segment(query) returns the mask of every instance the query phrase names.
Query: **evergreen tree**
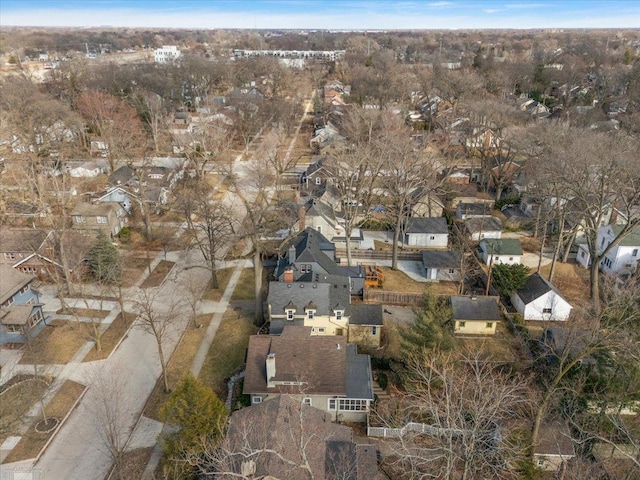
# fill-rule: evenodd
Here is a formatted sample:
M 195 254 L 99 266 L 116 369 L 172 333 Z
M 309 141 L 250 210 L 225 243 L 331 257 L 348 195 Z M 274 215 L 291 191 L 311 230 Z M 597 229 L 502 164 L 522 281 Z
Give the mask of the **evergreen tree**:
M 414 323 L 401 328 L 400 333 L 402 350 L 405 357 L 418 352 L 424 349 L 434 349 L 438 347 L 445 350 L 451 346 L 451 335 L 446 328 L 446 324 L 450 322 L 452 318 L 452 312 L 448 300 L 444 297 L 438 297 L 427 291 L 424 295 L 420 304 L 416 311 L 416 319 Z
M 100 233 L 96 243 L 89 252 L 89 257 L 90 269 L 93 276 L 98 282 L 111 284 L 117 282 L 121 275 L 121 264 L 118 250 L 104 233 Z
M 504 294 L 508 295 L 522 288 L 525 284 L 529 275 L 529 269 L 526 265 L 519 264 L 498 264 L 493 267 L 492 274 L 492 279 L 498 290 Z
M 169 425 L 177 428 L 176 432 L 165 435 L 163 439 L 163 446 L 167 459 L 169 467 L 183 477 L 188 478 L 191 467 L 188 461 L 203 453 L 206 447 L 210 447 L 212 442 L 222 437 L 227 413 L 225 406 L 212 389 L 206 387 L 189 373 L 181 382 L 168 401 L 162 408 L 160 414 L 163 421 Z

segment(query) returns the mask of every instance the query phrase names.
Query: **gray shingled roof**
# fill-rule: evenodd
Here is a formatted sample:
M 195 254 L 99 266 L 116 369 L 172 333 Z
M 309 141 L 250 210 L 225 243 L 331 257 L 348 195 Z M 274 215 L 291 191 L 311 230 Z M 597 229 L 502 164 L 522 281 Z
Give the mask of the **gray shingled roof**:
M 559 297 L 566 301 L 558 289 L 546 279 L 539 275 L 539 273 L 534 273 L 533 275 L 529 276 L 523 288 L 517 291 L 517 294 L 524 303 L 526 305 L 547 293 L 551 291 L 555 292 Z
M 475 320 L 482 321 L 496 321 L 501 320 L 501 314 L 496 297 L 486 296 L 451 296 L 451 302 L 454 320 L 466 320 L 471 321 Z
M 18 290 L 32 281 L 35 277 L 22 272 L 4 264 L 0 264 L 0 305 L 13 296 Z
M 346 347 L 347 354 L 346 367 L 346 397 L 351 398 L 367 399 L 374 400 L 373 391 L 371 364 L 369 355 L 357 353 L 357 346 L 349 343 Z
M 479 215 L 490 216 L 491 206 L 486 203 L 464 203 L 462 202 L 457 205 L 456 209 L 460 209 L 461 215 Z
M 413 217 L 408 220 L 405 230 L 406 234 L 415 233 L 446 234 L 449 233 L 446 218 L 442 217 L 437 217 L 433 218 L 429 217 Z
M 295 247 L 295 261 L 303 263 L 317 263 L 327 272 L 332 273 L 334 269 L 337 265 L 332 258 L 335 256 L 335 246 L 325 237 L 322 234 L 311 228 L 306 228 L 295 237 L 285 244 L 282 250 L 284 257 L 279 260 L 275 275 L 277 279 L 284 273 L 284 271 L 291 263 L 288 258 L 288 254 L 291 246 Z M 330 252 L 331 258 L 324 251 Z
M 71 213 L 71 215 L 80 215 L 88 217 L 97 216 L 107 216 L 110 212 L 115 211 L 122 207 L 116 202 L 103 202 L 98 204 L 82 203 L 77 204 Z
M 305 282 L 297 282 L 289 283 L 273 281 L 269 283 L 269 293 L 267 298 L 267 302 L 271 307 L 272 314 L 282 315 L 285 311 L 285 307 L 290 301 L 298 307 L 298 314 L 300 314 L 302 308 L 310 302 L 312 302 L 317 306 L 317 315 L 327 315 L 331 312 L 329 307 L 330 299 L 330 292 L 332 285 L 327 283 Z
M 382 305 L 353 304 L 349 306 L 348 312 L 350 325 L 379 326 L 383 326 L 383 312 Z
M 460 269 L 460 262 L 461 258 L 459 253 L 450 251 L 422 251 L 422 260 L 425 268 L 445 268 Z
M 464 224 L 468 232 L 473 233 L 479 232 L 498 231 L 502 231 L 502 223 L 500 219 L 496 217 L 483 217 L 477 218 L 478 217 L 465 220 Z

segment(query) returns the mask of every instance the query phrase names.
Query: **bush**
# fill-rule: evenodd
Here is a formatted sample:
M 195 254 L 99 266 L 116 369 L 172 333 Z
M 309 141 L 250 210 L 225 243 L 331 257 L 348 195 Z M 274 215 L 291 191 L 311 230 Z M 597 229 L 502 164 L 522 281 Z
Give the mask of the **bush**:
M 378 383 L 381 389 L 382 388 L 385 391 L 388 385 L 388 378 L 386 374 L 381 372 L 379 373 L 378 374 Z
M 385 358 L 381 358 L 373 357 L 371 359 L 371 363 L 372 369 L 379 370 L 389 370 L 390 368 L 390 363 L 389 359 Z
M 129 243 L 131 239 L 131 228 L 129 227 L 123 227 L 118 235 L 119 238 L 122 243 Z

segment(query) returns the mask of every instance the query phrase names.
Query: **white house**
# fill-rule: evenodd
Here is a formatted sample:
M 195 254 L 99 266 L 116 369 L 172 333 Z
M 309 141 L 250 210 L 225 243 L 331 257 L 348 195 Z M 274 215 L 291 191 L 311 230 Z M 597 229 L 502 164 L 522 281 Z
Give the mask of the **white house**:
M 421 217 L 411 217 L 408 221 L 404 231 L 405 245 L 413 247 L 442 248 L 446 248 L 448 244 L 448 238 L 449 232 L 446 218 L 442 217 L 433 218 Z
M 606 273 L 628 273 L 636 271 L 640 257 L 640 227 L 636 227 L 615 246 L 611 249 L 600 263 L 600 270 Z M 599 228 L 597 237 L 598 249 L 600 252 L 607 248 L 619 234 L 623 227 L 622 225 L 608 225 Z M 591 261 L 589 252 L 586 244 L 580 244 L 578 249 L 577 262 L 581 265 L 586 268 L 590 265 Z
M 525 320 L 554 321 L 566 321 L 570 315 L 572 307 L 557 289 L 556 287 L 537 273 L 535 273 L 528 278 L 524 287 L 511 295 L 512 304 Z
M 156 63 L 165 63 L 173 61 L 180 57 L 181 53 L 177 46 L 173 45 L 168 46 L 163 46 L 155 50 L 154 55 L 154 59 Z
M 485 238 L 501 239 L 502 231 L 502 223 L 500 219 L 496 217 L 477 217 L 464 220 L 465 227 L 472 240 L 479 241 Z
M 516 264 L 521 263 L 523 252 L 521 244 L 519 240 L 506 238 L 502 239 L 486 238 L 481 240 L 478 248 L 482 261 L 488 265 L 492 263 L 497 264 Z

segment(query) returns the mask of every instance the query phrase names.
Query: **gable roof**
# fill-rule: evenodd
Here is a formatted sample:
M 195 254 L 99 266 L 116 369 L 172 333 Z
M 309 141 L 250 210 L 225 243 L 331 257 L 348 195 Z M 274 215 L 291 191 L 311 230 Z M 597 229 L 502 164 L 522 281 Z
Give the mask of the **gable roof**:
M 549 424 L 541 426 L 538 444 L 534 446 L 534 455 L 560 455 L 570 457 L 575 456 L 575 451 L 568 427 L 561 424 Z
M 496 297 L 486 296 L 451 296 L 451 302 L 454 320 L 461 320 L 496 321 L 501 320 L 501 314 Z
M 346 337 L 340 336 L 311 336 L 311 327 L 293 326 L 285 326 L 281 335 L 254 335 L 250 337 L 248 350 L 246 370 L 243 393 L 250 394 L 304 393 L 310 395 L 323 395 L 348 396 L 350 392 L 362 395 L 354 398 L 373 398 L 370 363 L 369 356 L 357 354 L 357 350 L 347 349 Z M 303 385 L 277 385 L 273 387 L 267 387 L 265 360 L 268 354 L 275 354 L 275 382 L 303 382 Z
M 333 259 L 335 256 L 335 245 L 320 233 L 313 229 L 308 227 L 291 240 L 286 243 L 282 249 L 285 255 L 283 258 L 279 259 L 275 274 L 278 279 L 281 276 L 286 268 L 294 262 L 289 259 L 289 252 L 292 246 L 295 251 L 295 262 L 312 263 L 317 263 L 327 272 L 332 273 L 337 264 Z M 324 252 L 330 252 L 331 258 Z
M 464 223 L 467 230 L 471 233 L 482 232 L 486 232 L 490 231 L 493 232 L 502 231 L 502 223 L 500 219 L 496 217 L 490 216 L 486 216 L 484 217 L 479 217 L 466 219 Z
M 486 239 L 486 238 L 480 241 L 480 245 L 484 244 L 483 249 L 487 253 L 495 255 L 522 255 L 523 253 L 522 247 L 520 241 L 517 239 L 503 238 L 505 239 Z
M 537 272 L 528 277 L 526 282 L 522 289 L 521 289 L 516 292 L 525 305 L 528 304 L 547 293 L 552 291 L 565 301 L 567 303 L 567 301 L 556 287 L 538 273 Z
M 456 209 L 459 209 L 462 215 L 474 215 L 478 216 L 480 215 L 490 217 L 491 206 L 486 203 L 476 203 L 460 202 L 456 207 Z
M 113 172 L 109 175 L 108 179 L 108 183 L 115 186 L 120 185 L 125 185 L 130 181 L 136 178 L 136 174 L 134 169 L 128 165 L 124 165 Z
M 123 210 L 121 206 L 116 202 L 103 202 L 98 204 L 82 203 L 78 203 L 71 213 L 72 217 L 78 215 L 89 217 L 98 216 L 108 216 L 112 212 L 119 210 Z
M 31 282 L 35 277 L 22 272 L 4 264 L 0 264 L 0 304 L 3 303 L 14 295 L 20 289 Z
M 408 220 L 405 233 L 409 234 L 414 233 L 443 234 L 449 234 L 446 218 L 442 217 L 413 217 Z
M 6 312 L 2 318 L 0 318 L 0 323 L 7 325 L 26 325 L 34 309 L 41 307 L 44 304 L 24 304 L 20 305 L 11 305 L 6 311 Z
M 269 290 L 267 301 L 271 308 L 272 314 L 281 315 L 285 312 L 287 305 L 291 303 L 295 305 L 298 314 L 302 313 L 303 306 L 313 302 L 316 306 L 316 313 L 319 315 L 326 315 L 330 313 L 330 302 L 331 284 L 327 283 L 305 282 L 296 282 L 290 283 L 273 281 L 269 283 Z
M 426 250 L 422 252 L 422 261 L 425 268 L 447 268 L 460 269 L 460 265 L 461 257 L 459 253 L 451 251 L 436 251 Z
M 314 478 L 341 478 L 345 480 L 368 480 L 374 478 L 377 472 L 376 448 L 372 445 L 353 443 L 353 431 L 349 427 L 331 422 L 331 415 L 319 409 L 303 404 L 289 396 L 278 396 L 277 398 L 236 411 L 231 416 L 226 440 L 230 452 L 239 452 L 249 444 L 250 448 L 258 449 L 268 444 L 277 450 L 277 455 L 266 452 L 255 457 L 256 476 L 281 479 L 300 480 L 309 478 L 309 472 L 303 469 L 297 469 L 282 461 L 280 456 L 293 461 L 300 457 L 300 443 L 306 444 L 304 452 Z M 231 467 L 239 473 L 242 467 L 242 459 L 229 458 Z
M 28 228 L 30 229 L 2 228 L 0 231 L 0 252 L 26 252 L 33 253 L 38 251 L 42 246 L 46 239 L 50 234 L 50 230 Z
M 619 246 L 640 247 L 640 225 L 631 230 L 632 231 L 622 238 L 618 244 Z M 610 225 L 614 235 L 615 236 L 619 235 L 624 227 L 623 225 Z
M 352 325 L 379 326 L 383 326 L 383 312 L 382 305 L 350 304 L 347 312 L 349 319 L 349 324 Z

